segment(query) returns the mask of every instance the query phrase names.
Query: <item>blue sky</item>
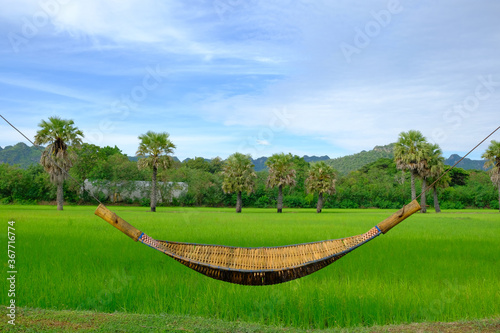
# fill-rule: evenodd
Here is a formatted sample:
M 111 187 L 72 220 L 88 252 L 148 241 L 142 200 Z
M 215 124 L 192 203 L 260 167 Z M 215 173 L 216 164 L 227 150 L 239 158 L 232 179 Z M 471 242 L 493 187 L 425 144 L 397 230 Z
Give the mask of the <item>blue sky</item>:
M 86 136 L 84 141 L 100 145 L 116 145 L 129 155 L 134 155 L 138 145 L 138 136 L 148 131 L 168 132 L 176 146 L 175 155 L 182 159 L 196 156 L 224 158 L 237 151 L 250 154 L 255 158 L 279 152 L 339 157 L 396 141 L 400 131 L 419 129 L 429 140 L 441 146 L 446 157 L 452 153 L 464 154 L 500 124 L 500 1 L 332 1 L 196 0 L 190 1 L 120 0 L 64 0 L 10 1 L 0 0 L 0 92 L 1 114 L 32 138 L 40 121 L 54 115 L 73 120 Z M 0 147 L 24 141 L 17 132 L 0 122 Z M 470 156 L 477 159 L 485 149 L 484 145 Z M 500 140 L 499 132 L 492 139 Z

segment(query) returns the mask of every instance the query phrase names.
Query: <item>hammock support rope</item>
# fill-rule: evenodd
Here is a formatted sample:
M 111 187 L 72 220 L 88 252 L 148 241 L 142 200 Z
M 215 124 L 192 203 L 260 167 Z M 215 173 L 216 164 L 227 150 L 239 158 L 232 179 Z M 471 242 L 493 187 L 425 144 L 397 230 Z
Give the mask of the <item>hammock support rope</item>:
M 102 204 L 100 204 L 94 213 L 134 240 L 147 245 L 171 257 L 186 266 L 200 273 L 215 279 L 242 285 L 268 285 L 286 282 L 308 275 L 331 264 L 353 250 L 380 235 L 386 233 L 399 223 L 421 209 L 417 199 L 413 201 L 365 233 L 360 235 L 345 238 L 293 245 L 272 247 L 242 247 L 176 242 L 157 240 L 147 235 L 134 227 Z

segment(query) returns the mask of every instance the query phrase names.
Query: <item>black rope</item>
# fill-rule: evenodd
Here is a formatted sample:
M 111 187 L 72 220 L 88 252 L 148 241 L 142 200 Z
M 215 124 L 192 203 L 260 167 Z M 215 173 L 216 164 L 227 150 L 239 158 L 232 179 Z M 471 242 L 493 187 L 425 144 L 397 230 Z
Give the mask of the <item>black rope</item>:
M 49 159 L 70 179 L 72 180 L 79 185 L 86 192 L 94 199 L 100 204 L 102 204 L 102 202 L 90 191 L 85 188 L 85 184 L 79 181 L 70 175 L 65 169 L 61 168 L 57 162 L 52 158 L 51 154 L 48 154 Z M 34 146 L 39 149 L 43 152 L 44 148 L 36 144 L 17 128 L 11 123 L 2 115 L 0 113 L 0 117 L 19 133 Z
M 432 184 L 427 186 L 415 199 L 416 200 L 421 197 L 424 193 L 431 189 L 437 182 L 463 160 L 473 151 L 478 147 L 491 136 L 499 129 L 500 129 L 500 126 L 499 126 L 473 148 L 465 155 L 460 159 L 452 166 L 447 170 L 440 175 Z

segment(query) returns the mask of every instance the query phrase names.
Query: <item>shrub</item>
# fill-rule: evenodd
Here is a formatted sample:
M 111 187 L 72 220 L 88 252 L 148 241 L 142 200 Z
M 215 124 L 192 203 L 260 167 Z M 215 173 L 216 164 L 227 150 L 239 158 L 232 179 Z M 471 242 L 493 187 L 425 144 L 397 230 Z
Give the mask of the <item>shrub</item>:
M 342 208 L 359 208 L 359 204 L 358 203 L 353 201 L 349 199 L 344 199 L 339 203 L 339 207 Z
M 182 194 L 178 199 L 181 206 L 194 206 L 196 202 L 194 195 L 188 192 L 189 193 Z
M 141 198 L 139 202 L 141 206 L 146 207 L 150 207 L 151 203 L 151 199 L 148 197 L 144 197 L 146 198 Z
M 283 203 L 285 207 L 292 208 L 304 208 L 306 205 L 306 203 L 303 197 L 301 196 L 285 196 L 283 200 Z
M 441 203 L 440 206 L 443 209 L 462 209 L 465 207 L 463 203 L 459 202 L 451 201 L 445 201 Z
M 257 199 L 254 205 L 258 208 L 267 208 L 271 206 L 270 199 L 267 195 L 263 195 Z
M 497 209 L 498 211 L 499 207 L 499 202 L 498 200 L 494 200 L 490 202 L 489 207 L 493 209 Z

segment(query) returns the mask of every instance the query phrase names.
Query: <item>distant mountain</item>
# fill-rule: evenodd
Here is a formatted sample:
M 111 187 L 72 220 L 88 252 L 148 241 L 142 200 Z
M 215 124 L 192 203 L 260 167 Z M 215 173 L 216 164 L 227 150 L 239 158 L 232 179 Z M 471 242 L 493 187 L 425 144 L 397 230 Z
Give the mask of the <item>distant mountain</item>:
M 457 166 L 466 170 L 474 169 L 479 170 L 484 170 L 484 166 L 485 160 L 472 160 L 468 158 L 466 158 L 460 162 Z M 456 154 L 452 154 L 449 158 L 445 160 L 445 164 L 451 166 L 461 159 L 461 156 L 460 156 Z
M 309 163 L 313 163 L 321 161 L 325 161 L 330 160 L 330 157 L 326 155 L 318 157 L 316 156 L 312 156 L 304 155 L 303 157 L 305 161 Z
M 320 161 L 324 161 L 328 164 L 332 165 L 339 173 L 345 175 L 381 158 L 394 158 L 393 151 L 394 143 L 383 146 L 375 146 L 371 151 L 363 151 L 359 153 L 342 157 L 331 159 L 327 156 L 302 156 L 306 162 L 313 163 Z M 30 147 L 21 142 L 13 146 L 0 147 L 0 163 L 6 163 L 12 165 L 18 165 L 22 168 L 26 168 L 33 164 L 39 163 L 42 150 L 38 147 L 32 146 Z M 456 166 L 468 170 L 472 169 L 483 170 L 485 160 L 473 160 L 466 158 Z M 256 171 L 260 171 L 266 169 L 265 163 L 269 157 L 261 157 L 256 159 L 252 159 Z M 451 166 L 461 158 L 458 154 L 454 154 L 445 160 L 445 164 Z M 137 156 L 128 156 L 129 160 L 133 161 L 137 161 Z M 179 161 L 179 159 L 174 156 L 174 160 Z
M 349 172 L 357 170 L 364 166 L 381 158 L 394 158 L 393 150 L 394 148 L 394 143 L 383 146 L 375 146 L 371 151 L 363 151 L 359 153 L 330 160 L 326 162 L 331 165 L 342 174 L 348 174 Z M 467 170 L 475 169 L 478 170 L 484 170 L 483 168 L 485 161 L 483 160 L 473 160 L 466 158 L 458 164 L 457 167 Z M 445 164 L 451 166 L 460 160 L 461 156 L 454 154 L 445 160 Z
M 259 171 L 264 170 L 268 167 L 265 164 L 266 160 L 267 162 L 268 157 L 259 157 L 261 158 L 253 159 L 252 160 L 253 165 L 254 163 L 254 167 L 255 171 Z
M 28 168 L 30 165 L 38 163 L 40 160 L 42 149 L 34 146 L 29 147 L 24 143 L 20 142 L 13 146 L 7 146 L 2 149 L 0 146 L 0 163 L 6 163 L 12 165 L 18 165 L 22 168 Z
M 394 158 L 394 154 L 393 151 L 394 147 L 394 143 L 383 146 L 375 146 L 372 150 L 368 151 L 363 151 L 355 154 L 328 160 L 326 163 L 330 165 L 336 169 L 340 174 L 345 175 L 352 171 L 355 171 L 368 164 L 376 161 L 381 158 Z

